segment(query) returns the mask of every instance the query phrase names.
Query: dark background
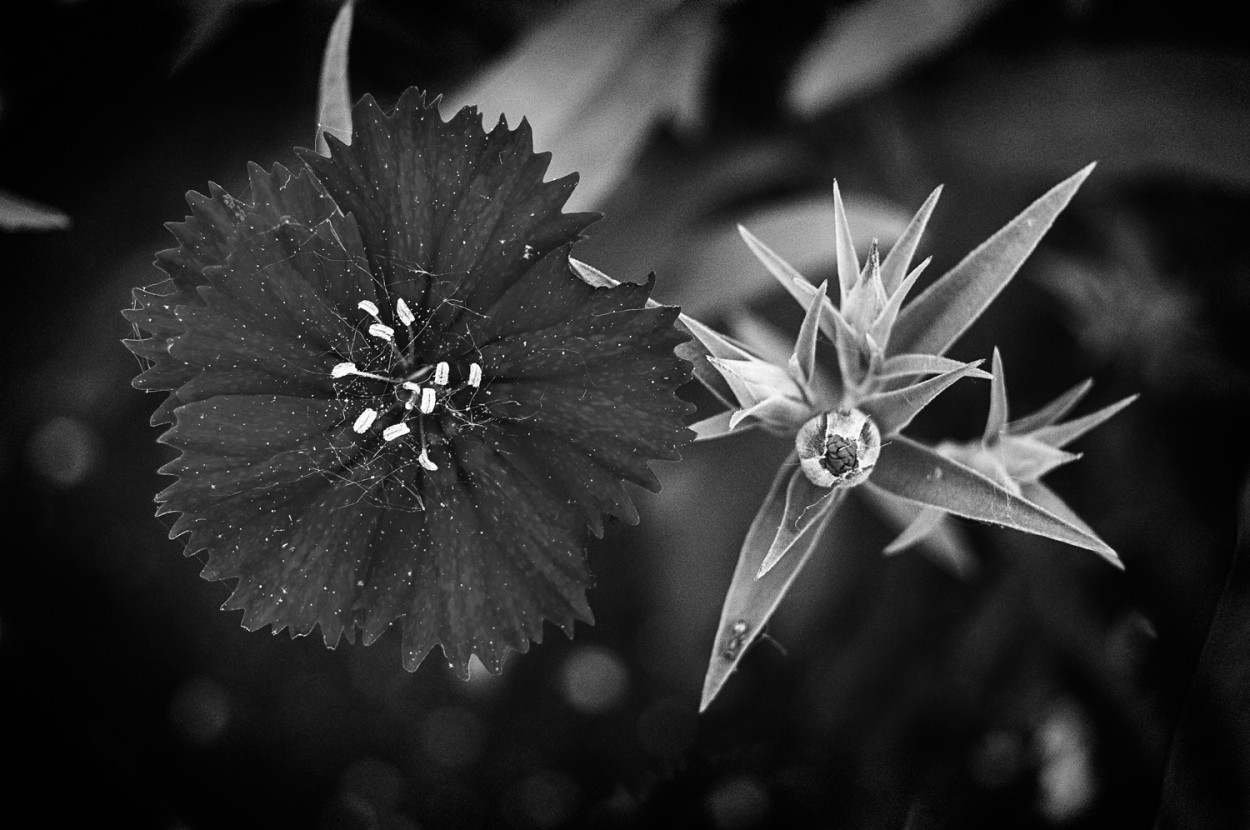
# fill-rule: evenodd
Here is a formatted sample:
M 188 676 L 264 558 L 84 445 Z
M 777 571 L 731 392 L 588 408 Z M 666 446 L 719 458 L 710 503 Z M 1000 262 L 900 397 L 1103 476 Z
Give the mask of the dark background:
M 115 820 L 130 828 L 679 826 L 1133 828 L 1250 826 L 1247 693 L 1250 586 L 1237 526 L 1246 513 L 1250 290 L 1250 69 L 1245 32 L 1222 3 L 1148 4 L 1110 0 L 903 3 L 737 2 L 690 4 L 679 13 L 706 53 L 637 92 L 601 91 L 585 108 L 613 127 L 586 140 L 599 152 L 632 141 L 594 203 L 608 214 L 574 254 L 621 279 L 659 272 L 657 296 L 729 327 L 749 309 L 793 332 L 799 315 L 762 275 L 732 229 L 741 220 L 817 279 L 832 273 L 829 182 L 837 176 L 857 230 L 886 239 L 937 183 L 948 185 L 922 248 L 939 274 L 1054 183 L 1095 159 L 1101 164 L 1017 279 L 952 353 L 967 360 L 1003 349 L 1015 412 L 1025 413 L 1087 376 L 1098 383 L 1081 413 L 1140 391 L 1140 401 L 1076 445 L 1087 457 L 1047 479 L 1124 558 L 1122 574 L 1085 553 L 1017 534 L 964 525 L 981 567 L 965 581 L 918 555 L 879 556 L 895 529 L 851 504 L 759 643 L 706 715 L 695 711 L 720 604 L 747 526 L 786 447 L 758 434 L 690 448 L 683 464 L 657 464 L 666 492 L 637 495 L 643 521 L 590 544 L 597 623 L 569 642 L 555 631 L 497 676 L 460 683 L 435 658 L 408 675 L 391 636 L 368 649 L 247 633 L 221 606 L 230 586 L 202 581 L 152 513 L 158 466 L 171 456 L 146 420 L 158 401 L 128 387 L 139 367 L 121 344 L 129 287 L 156 281 L 151 254 L 173 243 L 160 224 L 184 216 L 183 193 L 215 181 L 239 193 L 248 160 L 294 162 L 291 146 L 311 144 L 320 57 L 336 2 L 69 0 L 7 3 L 0 12 L 0 189 L 58 208 L 73 222 L 67 230 L 0 232 L 1 342 L 0 478 L 6 543 L 0 557 L 0 739 L 9 771 L 0 776 L 0 821 L 55 826 Z M 362 1 L 350 51 L 353 90 L 392 102 L 406 85 L 452 91 L 566 7 L 566 3 Z M 940 399 L 912 430 L 925 439 L 971 438 L 984 422 L 985 385 L 967 384 Z M 624 68 L 656 61 L 669 30 L 659 27 L 619 54 Z M 842 55 L 830 83 L 798 96 L 805 59 Z M 661 112 L 644 104 L 683 82 L 691 93 Z M 570 91 L 532 89 L 536 108 Z

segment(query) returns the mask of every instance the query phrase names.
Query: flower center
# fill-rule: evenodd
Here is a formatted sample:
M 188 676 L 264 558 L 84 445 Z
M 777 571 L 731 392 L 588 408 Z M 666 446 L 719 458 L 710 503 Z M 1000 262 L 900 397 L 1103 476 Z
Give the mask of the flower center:
M 874 466 L 880 451 L 881 441 L 879 430 L 866 413 L 856 409 L 836 409 L 816 416 L 803 425 L 796 436 L 796 448 L 802 470 L 813 484 L 823 487 L 856 486 L 867 478 Z
M 822 461 L 825 468 L 835 476 L 840 476 L 852 471 L 858 466 L 858 454 L 854 443 L 839 435 L 831 435 L 827 443 Z
M 376 304 L 365 299 L 357 306 L 373 320 L 366 330 L 380 348 L 372 349 L 366 370 L 351 361 L 340 362 L 331 369 L 331 378 L 353 384 L 368 382 L 386 384 L 391 388 L 380 395 L 363 386 L 353 398 L 372 398 L 377 406 L 368 406 L 360 412 L 351 428 L 359 436 L 379 432 L 385 445 L 403 441 L 416 434 L 420 448 L 418 462 L 426 471 L 436 471 L 438 467 L 430 458 L 425 417 L 446 412 L 465 424 L 474 425 L 472 397 L 463 405 L 457 405 L 456 397 L 462 392 L 474 393 L 482 386 L 483 372 L 480 363 L 472 362 L 465 366 L 457 365 L 453 376 L 453 363 L 445 360 L 429 363 L 418 363 L 414 353 L 415 337 L 413 328 L 416 318 L 405 301 L 400 297 L 396 302 L 396 318 L 407 330 L 406 346 L 402 349 L 396 341 L 395 329 L 383 322 Z M 346 390 L 340 389 L 341 398 Z

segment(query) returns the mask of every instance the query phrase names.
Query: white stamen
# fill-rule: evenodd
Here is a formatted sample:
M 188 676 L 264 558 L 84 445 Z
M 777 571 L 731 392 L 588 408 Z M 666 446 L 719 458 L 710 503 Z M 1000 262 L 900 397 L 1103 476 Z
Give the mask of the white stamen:
M 353 430 L 358 434 L 362 434 L 370 428 L 378 415 L 377 411 L 371 408 L 366 408 L 358 417 L 353 426 Z
M 376 318 L 379 313 L 379 309 L 376 304 L 368 300 L 363 300 L 358 303 L 358 308 L 364 311 L 371 316 Z
M 410 326 L 415 320 L 415 316 L 403 298 L 398 298 L 396 302 L 396 308 L 397 314 L 401 322 L 406 326 Z
M 429 414 L 433 412 L 436 404 L 436 391 L 428 387 L 422 390 L 421 397 L 420 411 L 424 414 Z
M 438 471 L 438 466 L 428 457 L 428 449 L 423 447 L 418 459 L 418 461 L 423 468 L 428 471 Z
M 373 323 L 368 330 L 369 334 L 377 338 L 388 341 L 393 341 L 394 335 L 394 329 L 381 323 Z
M 433 382 L 437 385 L 443 386 L 447 385 L 449 378 L 449 372 L 450 368 L 448 362 L 439 362 L 436 367 Z
M 414 392 L 421 392 L 421 387 L 417 383 L 410 381 L 406 381 L 402 383 L 402 388 L 409 391 Z
M 343 362 L 334 366 L 331 373 L 332 378 L 339 379 L 357 372 L 357 368 L 355 364 L 351 362 Z
M 390 442 L 409 434 L 411 431 L 409 426 L 403 422 L 384 428 L 383 437 L 385 441 Z
M 468 384 L 472 387 L 480 387 L 482 376 L 482 369 L 478 363 L 475 362 L 470 365 L 468 380 Z

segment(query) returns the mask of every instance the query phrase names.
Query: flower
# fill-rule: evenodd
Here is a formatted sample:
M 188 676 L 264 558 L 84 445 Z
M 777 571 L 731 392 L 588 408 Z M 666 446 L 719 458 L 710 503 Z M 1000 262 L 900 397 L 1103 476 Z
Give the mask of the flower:
M 756 257 L 806 311 L 792 352 L 786 356 L 724 336 L 685 316 L 680 319 L 697 340 L 695 374 L 729 409 L 692 425 L 700 440 L 724 437 L 741 428 L 757 427 L 794 439 L 795 449 L 779 470 L 745 540 L 725 602 L 705 681 L 701 708 L 706 708 L 792 585 L 845 495 L 854 489 L 877 501 L 961 516 L 1037 534 L 1096 552 L 1119 567 L 1115 552 L 1065 505 L 1035 488 L 1014 487 L 1012 478 L 985 474 L 982 467 L 900 434 L 918 413 L 953 383 L 964 377 L 991 378 L 974 363 L 951 360 L 943 355 L 1005 286 L 1092 169 L 1092 164 L 1050 191 L 907 305 L 903 303 L 928 263 L 910 264 L 941 189 L 930 196 L 883 261 L 875 246 L 861 269 L 836 183 L 834 193 L 838 304 L 828 297 L 828 284 L 815 286 L 743 227 L 739 231 Z M 1030 483 L 1056 461 L 1057 446 L 1013 433 L 993 438 L 1012 460 L 1024 444 L 1039 465 L 1029 469 Z M 820 333 L 833 344 L 837 372 L 824 372 L 816 360 Z M 993 388 L 998 400 L 1001 378 Z
M 1004 369 L 999 351 L 994 349 L 991 388 L 991 404 L 985 428 L 980 439 L 967 442 L 942 442 L 935 448 L 939 453 L 981 473 L 1011 492 L 1041 506 L 1092 536 L 1097 535 L 1058 495 L 1040 480 L 1044 474 L 1081 457 L 1062 448 L 1108 420 L 1134 401 L 1139 396 L 1130 396 L 1082 417 L 1067 421 L 1061 421 L 1084 397 L 1092 386 L 1092 380 L 1087 379 L 1028 416 L 1010 422 Z M 900 552 L 931 538 L 946 520 L 946 511 L 930 506 L 908 510 L 909 505 L 900 502 L 894 514 L 910 513 L 911 517 L 900 535 L 885 548 L 886 553 Z M 958 572 L 968 570 L 967 553 L 948 546 L 934 546 L 933 551 L 947 560 Z
M 367 96 L 354 107 L 351 145 L 332 140 L 329 158 L 298 150 L 304 169 L 250 167 L 250 196 L 238 199 L 212 184 L 209 195 L 189 194 L 192 216 L 170 227 L 180 246 L 157 255 L 167 280 L 137 292 L 128 318 L 148 336 L 127 344 L 151 365 L 134 381 L 137 388 L 170 392 L 153 421 L 173 424 L 160 440 L 181 453 L 161 470 L 179 479 L 158 495 L 159 514 L 179 512 L 170 537 L 189 534 L 185 553 L 209 552 L 204 578 L 239 580 L 224 608 L 244 610 L 243 625 L 306 634 L 319 624 L 328 647 L 360 630 L 367 645 L 394 623 L 403 630 L 403 665 L 413 671 L 436 643 L 464 677 L 472 655 L 497 672 L 508 649 L 525 651 L 549 618 L 571 636 L 574 620 L 593 621 L 584 593 L 592 581 L 585 563 L 586 530 L 602 535 L 602 514 L 638 521 L 623 481 L 659 490 L 647 459 L 677 459 L 688 406 L 673 395 L 690 370 L 673 352 L 686 336 L 673 327 L 677 309 L 646 306 L 652 283 L 593 288 L 569 270 L 569 247 L 596 215 L 561 213 L 577 176 L 542 182 L 550 155 L 533 153 L 528 124 L 484 130 L 474 107 L 444 123 L 422 93 L 409 89 L 390 112 Z

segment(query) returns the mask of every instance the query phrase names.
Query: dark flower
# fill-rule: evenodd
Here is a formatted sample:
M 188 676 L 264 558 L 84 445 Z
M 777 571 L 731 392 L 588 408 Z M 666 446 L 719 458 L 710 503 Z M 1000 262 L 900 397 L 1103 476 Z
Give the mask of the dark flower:
M 476 109 L 465 108 L 445 124 L 421 93 L 409 89 L 390 113 L 367 97 L 355 106 L 351 146 L 330 139 L 330 158 L 299 150 L 307 169 L 250 167 L 250 195 L 237 199 L 213 184 L 208 195 L 188 194 L 192 216 L 170 228 L 180 244 L 156 258 L 168 280 L 137 292 L 128 319 L 150 336 L 127 344 L 151 366 L 134 381 L 137 388 L 170 392 L 153 421 L 173 425 L 160 439 L 182 453 L 161 470 L 179 479 L 158 495 L 159 513 L 180 512 L 170 537 L 190 534 L 185 553 L 209 552 L 204 578 L 239 580 L 225 608 L 244 610 L 243 625 L 307 634 L 319 623 L 328 646 L 360 629 L 369 644 L 395 622 L 402 628 L 404 664 L 411 671 L 436 643 L 462 675 L 473 654 L 497 671 L 508 648 L 524 651 L 549 618 L 571 636 L 574 620 L 593 620 L 584 592 L 593 582 L 585 563 L 586 528 L 601 534 L 603 512 L 629 522 L 638 520 L 622 480 L 658 490 L 647 459 L 672 459 L 690 434 L 681 424 L 688 407 L 673 395 L 690 370 L 672 351 L 685 337 L 673 327 L 677 309 L 645 307 L 652 284 L 593 288 L 569 270 L 569 247 L 596 215 L 561 213 L 577 177 L 542 182 L 550 155 L 532 153 L 529 125 L 483 131 Z

